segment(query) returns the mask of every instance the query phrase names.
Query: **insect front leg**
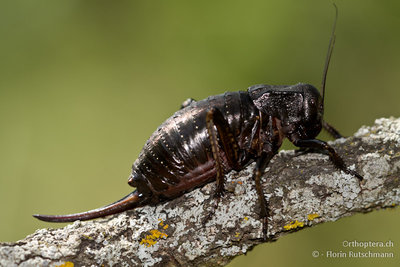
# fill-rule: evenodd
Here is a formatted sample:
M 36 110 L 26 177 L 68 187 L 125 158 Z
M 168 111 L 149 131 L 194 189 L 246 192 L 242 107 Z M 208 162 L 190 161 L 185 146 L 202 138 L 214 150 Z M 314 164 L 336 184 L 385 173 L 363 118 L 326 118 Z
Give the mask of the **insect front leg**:
M 356 177 L 361 181 L 363 180 L 363 177 L 355 171 L 352 170 L 347 167 L 343 160 L 332 147 L 325 142 L 317 139 L 310 139 L 306 140 L 297 139 L 293 140 L 292 139 L 293 144 L 299 147 L 308 148 L 313 148 L 320 149 L 327 152 L 329 155 L 330 159 L 336 167 L 345 172 Z
M 339 133 L 336 129 L 325 121 L 322 121 L 322 126 L 328 133 L 330 135 L 335 139 L 343 138 L 344 136 Z M 324 149 L 322 150 L 318 148 L 312 147 L 300 147 L 299 149 L 294 152 L 296 152 L 296 156 L 299 156 L 308 153 L 320 153 L 325 151 Z

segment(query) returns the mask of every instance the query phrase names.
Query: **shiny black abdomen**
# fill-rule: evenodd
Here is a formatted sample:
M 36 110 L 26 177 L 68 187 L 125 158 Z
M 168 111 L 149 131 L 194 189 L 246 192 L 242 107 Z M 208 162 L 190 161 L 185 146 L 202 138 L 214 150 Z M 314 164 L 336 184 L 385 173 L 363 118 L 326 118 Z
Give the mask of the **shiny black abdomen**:
M 216 175 L 215 162 L 212 155 L 210 142 L 206 126 L 206 114 L 212 108 L 217 108 L 223 115 L 240 148 L 239 159 L 239 166 L 244 167 L 254 158 L 251 149 L 251 134 L 254 130 L 259 112 L 254 105 L 247 92 L 240 91 L 236 92 L 229 92 L 192 103 L 191 105 L 178 111 L 165 121 L 152 135 L 146 143 L 134 164 L 132 174 L 133 181 L 132 185 L 137 187 L 139 192 L 151 193 L 166 199 L 175 197 L 215 179 Z M 227 162 L 225 153 L 219 149 L 225 174 L 233 169 Z

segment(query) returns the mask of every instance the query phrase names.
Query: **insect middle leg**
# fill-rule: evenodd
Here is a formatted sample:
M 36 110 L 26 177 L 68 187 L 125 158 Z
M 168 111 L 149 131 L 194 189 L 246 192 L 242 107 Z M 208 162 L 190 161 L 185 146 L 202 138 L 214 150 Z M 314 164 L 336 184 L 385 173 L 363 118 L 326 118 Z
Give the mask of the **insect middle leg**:
M 238 144 L 229 128 L 228 122 L 224 118 L 221 112 L 216 108 L 212 108 L 207 112 L 206 119 L 206 125 L 209 136 L 213 157 L 215 161 L 215 166 L 217 171 L 216 180 L 217 185 L 216 196 L 218 197 L 222 195 L 224 190 L 224 173 L 222 164 L 222 160 L 220 150 L 222 148 L 227 160 L 230 167 L 235 170 L 240 170 L 239 161 L 238 162 L 239 154 L 239 148 Z M 222 147 L 219 145 L 222 144 Z
M 228 124 L 219 110 L 215 108 L 211 108 L 207 113 L 206 118 L 206 126 L 209 136 L 213 157 L 215 162 L 216 174 L 216 183 L 215 200 L 213 210 L 204 220 L 203 223 L 204 224 L 208 221 L 215 212 L 218 207 L 219 201 L 224 192 L 224 173 L 222 164 L 222 160 L 220 150 L 220 143 L 222 143 L 222 148 L 224 152 L 227 159 L 228 163 L 232 169 L 239 170 L 238 153 L 239 147 L 233 135 L 229 129 Z
M 261 156 L 257 159 L 256 164 L 253 175 L 255 182 L 256 186 L 256 190 L 258 195 L 260 207 L 260 216 L 263 223 L 263 234 L 264 240 L 267 239 L 268 235 L 268 222 L 269 210 L 267 202 L 265 198 L 261 183 L 261 178 L 263 174 L 265 169 L 270 161 L 274 155 L 274 153 L 270 152 L 271 153 L 263 152 L 262 152 Z

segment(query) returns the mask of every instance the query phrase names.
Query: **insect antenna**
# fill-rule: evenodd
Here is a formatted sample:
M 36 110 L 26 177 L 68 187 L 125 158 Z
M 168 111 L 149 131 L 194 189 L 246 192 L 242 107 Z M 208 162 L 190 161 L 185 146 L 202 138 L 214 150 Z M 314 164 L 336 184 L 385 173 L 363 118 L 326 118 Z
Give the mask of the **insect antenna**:
M 322 89 L 322 105 L 324 102 L 325 90 L 326 80 L 328 69 L 330 61 L 334 46 L 335 42 L 335 37 L 336 39 L 335 33 L 336 25 L 338 14 L 338 9 L 335 3 L 333 3 L 336 12 L 332 32 L 330 39 L 328 50 L 325 63 L 322 80 L 321 91 Z

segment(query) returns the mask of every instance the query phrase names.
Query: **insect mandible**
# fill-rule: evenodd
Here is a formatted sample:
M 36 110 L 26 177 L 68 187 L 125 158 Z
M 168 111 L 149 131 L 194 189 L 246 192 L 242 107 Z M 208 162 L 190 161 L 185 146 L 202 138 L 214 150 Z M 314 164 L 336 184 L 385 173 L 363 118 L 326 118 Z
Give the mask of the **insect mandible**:
M 133 165 L 128 184 L 137 189 L 120 200 L 112 204 L 86 212 L 66 215 L 32 215 L 40 220 L 52 222 L 69 222 L 77 220 L 88 220 L 118 213 L 146 205 L 152 205 L 175 198 L 187 192 L 216 180 L 216 203 L 224 191 L 224 175 L 233 170 L 240 171 L 251 163 L 256 162 L 253 175 L 261 208 L 260 215 L 263 221 L 263 233 L 267 236 L 268 217 L 269 213 L 268 204 L 264 196 L 261 184 L 261 178 L 266 167 L 270 161 L 277 153 L 284 138 L 288 138 L 296 147 L 322 150 L 329 154 L 330 159 L 337 168 L 362 180 L 362 176 L 347 167 L 343 160 L 329 144 L 316 138 L 323 127 L 335 138 L 341 137 L 338 131 L 323 120 L 325 87 L 328 68 L 335 41 L 335 30 L 338 12 L 335 5 L 336 13 L 324 68 L 321 88 L 322 96 L 314 86 L 301 83 L 294 85 L 257 85 L 249 87 L 247 91 L 228 92 L 199 101 L 189 99 L 183 103 L 182 108 L 165 121 L 149 138 Z

